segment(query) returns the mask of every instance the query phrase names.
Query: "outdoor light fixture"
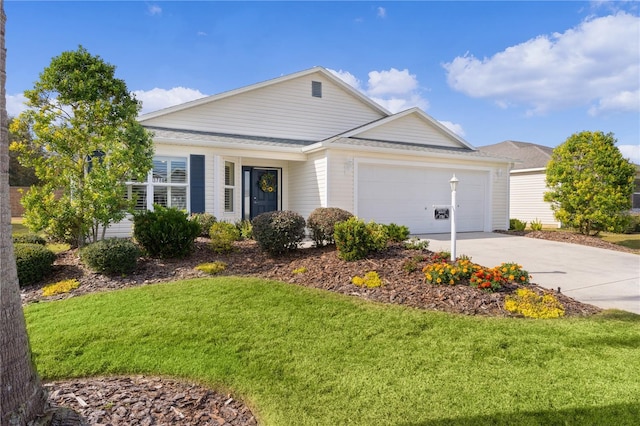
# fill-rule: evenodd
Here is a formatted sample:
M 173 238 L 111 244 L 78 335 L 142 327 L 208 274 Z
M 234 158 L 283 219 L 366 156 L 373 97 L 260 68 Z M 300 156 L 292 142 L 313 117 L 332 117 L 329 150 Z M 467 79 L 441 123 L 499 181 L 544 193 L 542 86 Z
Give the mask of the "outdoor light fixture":
M 455 263 L 456 257 L 456 201 L 456 192 L 459 181 L 454 174 L 450 181 L 451 193 L 451 261 Z

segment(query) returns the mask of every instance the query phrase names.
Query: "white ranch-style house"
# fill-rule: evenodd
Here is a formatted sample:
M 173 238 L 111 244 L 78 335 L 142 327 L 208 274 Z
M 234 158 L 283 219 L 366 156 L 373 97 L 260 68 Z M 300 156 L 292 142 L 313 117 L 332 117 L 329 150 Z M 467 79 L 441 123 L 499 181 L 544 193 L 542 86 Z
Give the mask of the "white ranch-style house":
M 350 211 L 362 219 L 408 226 L 412 234 L 449 232 L 450 220 L 436 219 L 435 206 L 450 205 L 451 195 L 449 181 L 455 173 L 460 182 L 457 191 L 457 231 L 489 231 L 509 228 L 509 171 L 513 160 L 482 153 L 417 107 L 394 115 L 322 67 L 315 68 L 153 112 L 140 117 L 139 122 L 154 134 L 155 153 L 154 167 L 146 182 L 129 183 L 130 194 L 138 194 L 138 208 L 152 208 L 154 203 L 184 209 L 191 213 L 208 212 L 225 221 L 233 222 L 273 210 L 293 210 L 306 218 L 316 207 L 337 207 Z M 126 220 L 112 226 L 109 233 L 113 236 L 131 235 L 131 222 Z

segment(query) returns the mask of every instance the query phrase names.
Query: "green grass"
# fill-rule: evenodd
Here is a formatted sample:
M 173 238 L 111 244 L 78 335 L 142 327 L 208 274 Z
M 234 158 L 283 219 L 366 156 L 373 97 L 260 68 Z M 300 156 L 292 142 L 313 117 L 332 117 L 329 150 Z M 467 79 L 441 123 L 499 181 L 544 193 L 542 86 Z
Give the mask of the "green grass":
M 13 218 L 11 219 L 12 229 L 12 235 L 20 235 L 29 234 L 30 232 L 28 228 L 23 224 L 23 219 L 21 218 Z
M 331 293 L 257 279 L 220 277 L 176 282 L 79 297 L 57 302 L 30 304 L 25 310 L 31 343 L 38 370 L 44 379 L 123 374 L 165 375 L 193 380 L 220 390 L 230 391 L 249 404 L 264 425 L 440 425 L 635 424 L 640 411 L 640 316 L 616 311 L 585 319 L 537 320 L 470 317 L 375 304 Z
M 11 218 L 12 230 L 12 236 L 20 235 L 24 235 L 32 232 L 23 223 L 23 218 Z M 69 250 L 70 245 L 65 243 L 56 243 L 50 242 L 45 246 L 55 253 L 60 253 Z
M 640 233 L 628 234 L 603 233 L 599 236 L 602 240 L 606 241 L 626 247 L 640 252 Z

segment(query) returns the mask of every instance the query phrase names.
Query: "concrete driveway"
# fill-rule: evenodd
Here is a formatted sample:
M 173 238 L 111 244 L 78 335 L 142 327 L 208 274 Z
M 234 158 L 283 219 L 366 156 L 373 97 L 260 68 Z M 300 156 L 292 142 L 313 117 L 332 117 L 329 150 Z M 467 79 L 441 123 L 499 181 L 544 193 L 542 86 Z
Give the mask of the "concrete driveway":
M 498 266 L 503 262 L 517 262 L 534 277 L 531 281 L 545 288 L 556 289 L 560 287 L 562 293 L 579 301 L 603 308 L 615 308 L 640 314 L 640 256 L 633 254 L 573 244 L 494 233 L 458 233 L 457 238 L 457 255 L 466 255 L 471 257 L 473 262 L 488 267 Z M 430 241 L 429 250 L 436 251 L 451 251 L 450 234 L 430 234 L 417 236 Z

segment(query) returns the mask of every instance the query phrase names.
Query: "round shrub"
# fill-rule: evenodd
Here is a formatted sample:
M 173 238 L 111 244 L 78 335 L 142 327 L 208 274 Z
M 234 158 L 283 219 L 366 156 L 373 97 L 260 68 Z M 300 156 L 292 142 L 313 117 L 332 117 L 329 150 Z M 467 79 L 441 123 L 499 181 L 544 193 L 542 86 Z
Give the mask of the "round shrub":
M 296 249 L 305 236 L 305 221 L 303 217 L 297 213 L 292 211 L 273 211 L 271 212 L 263 213 L 255 217 L 252 222 L 253 232 L 254 237 L 261 249 L 273 256 L 281 254 Z
M 389 224 L 384 226 L 390 242 L 401 243 L 408 239 L 410 233 L 408 227 L 403 225 L 398 225 L 394 223 Z
M 243 239 L 248 240 L 253 238 L 253 233 L 252 224 L 250 220 L 246 219 L 242 219 L 242 220 L 236 222 L 235 225 L 238 229 L 240 233 L 241 239 Z
M 200 225 L 195 221 L 190 221 L 186 213 L 175 208 L 166 208 L 155 204 L 154 210 L 137 213 L 134 217 L 134 226 L 133 233 L 136 240 L 150 256 L 164 258 L 182 258 L 193 252 L 195 239 L 201 234 Z
M 14 245 L 14 253 L 16 261 L 17 271 L 20 286 L 23 286 L 35 283 L 41 280 L 44 276 L 50 272 L 53 263 L 56 257 L 54 253 L 42 245 L 38 244 L 24 243 L 19 243 Z
M 28 233 L 30 234 L 25 234 L 13 236 L 13 244 L 19 243 L 24 244 L 33 244 L 46 245 L 46 240 L 42 237 L 36 234 Z
M 214 252 L 219 253 L 227 253 L 233 251 L 233 242 L 240 240 L 240 232 L 236 226 L 236 225 L 226 222 L 217 222 L 210 227 L 209 234 L 211 241 L 211 247 Z
M 344 260 L 351 261 L 362 259 L 366 257 L 370 252 L 382 250 L 387 247 L 388 236 L 384 225 L 373 222 L 366 223 L 362 220 L 354 216 L 344 222 L 340 222 L 335 225 L 334 237 L 339 257 Z
M 334 228 L 337 223 L 345 221 L 354 216 L 349 212 L 340 208 L 326 207 L 321 207 L 316 209 L 308 216 L 307 225 L 311 231 L 311 236 L 316 246 L 319 247 L 327 245 L 335 244 L 334 235 Z
M 190 220 L 197 222 L 201 226 L 201 230 L 200 237 L 209 237 L 209 231 L 212 225 L 218 221 L 215 216 L 209 213 L 195 213 L 190 216 Z
M 136 267 L 138 258 L 140 257 L 141 252 L 137 245 L 128 239 L 111 238 L 96 242 L 85 247 L 80 250 L 80 255 L 81 259 L 89 268 L 95 272 L 110 274 L 127 274 L 133 272 Z

